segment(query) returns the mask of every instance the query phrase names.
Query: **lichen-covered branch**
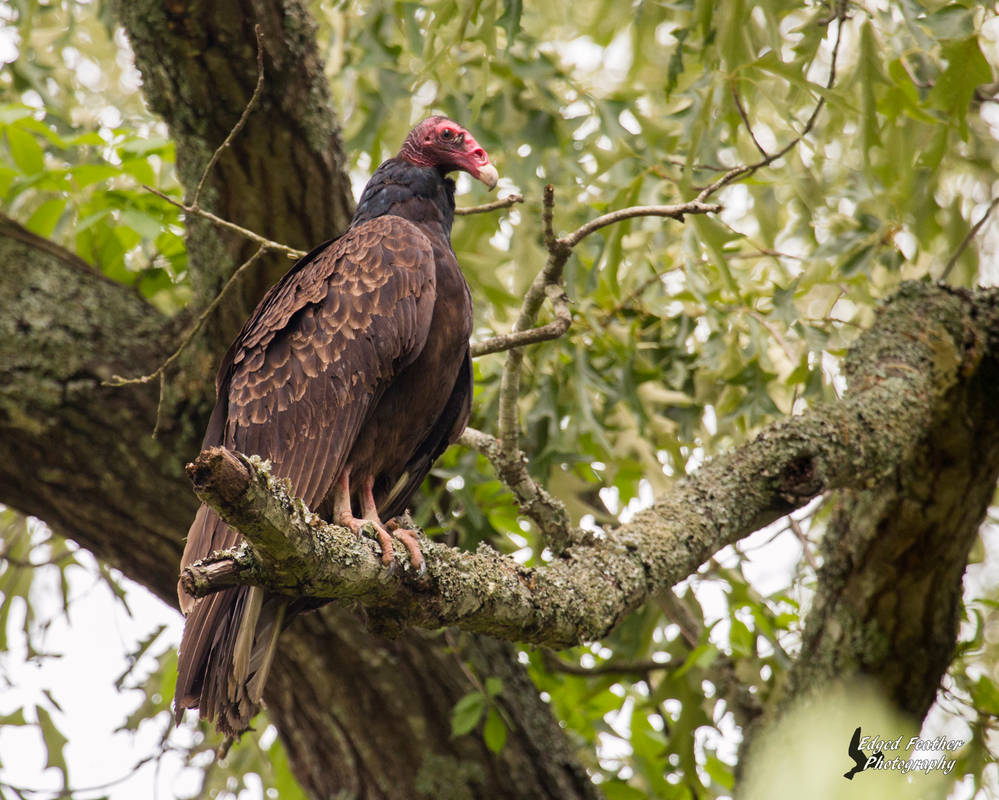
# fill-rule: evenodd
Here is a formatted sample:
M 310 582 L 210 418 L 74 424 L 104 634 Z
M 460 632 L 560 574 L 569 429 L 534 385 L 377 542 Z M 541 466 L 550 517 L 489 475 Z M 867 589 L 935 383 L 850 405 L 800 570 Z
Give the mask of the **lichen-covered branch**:
M 768 700 L 765 712 L 744 730 L 739 795 L 755 796 L 787 757 L 785 742 L 791 737 L 805 741 L 825 735 L 844 742 L 856 724 L 868 728 L 889 706 L 914 721 L 922 720 L 937 697 L 942 677 L 954 661 L 962 604 L 964 572 L 999 476 L 999 319 L 999 290 L 978 291 L 968 314 L 953 316 L 941 305 L 928 306 L 925 327 L 911 329 L 912 340 L 936 350 L 941 377 L 928 421 L 910 431 L 911 445 L 881 479 L 832 496 L 832 516 L 821 539 L 822 559 L 813 601 L 802 632 L 800 654 Z M 818 735 L 800 721 L 828 717 L 831 703 L 850 708 L 847 717 Z M 879 343 L 869 336 L 853 363 L 878 356 Z M 921 287 L 918 293 L 945 295 L 946 290 Z M 893 372 L 913 366 L 895 361 Z M 894 338 L 905 335 L 897 327 L 890 332 Z M 964 328 L 955 327 L 962 316 Z
M 999 325 L 983 329 L 979 322 L 989 314 L 995 319 L 999 293 L 963 293 L 909 283 L 884 307 L 874 328 L 859 339 L 845 363 L 851 387 L 844 399 L 769 426 L 756 439 L 712 461 L 626 525 L 570 547 L 543 567 L 528 568 L 486 547 L 472 553 L 426 541 L 427 581 L 418 584 L 407 570 L 385 571 L 374 543 L 359 539 L 344 529 L 321 524 L 252 460 L 215 450 L 202 455 L 195 471 L 198 494 L 252 543 L 245 551 L 217 556 L 237 562 L 241 582 L 262 584 L 275 591 L 329 598 L 354 599 L 372 607 L 388 607 L 412 624 L 430 627 L 453 625 L 520 641 L 562 647 L 603 636 L 650 594 L 687 576 L 716 551 L 807 502 L 821 492 L 839 488 L 862 489 L 879 483 L 912 456 L 921 432 L 928 430 L 948 393 L 987 363 L 994 365 L 999 347 Z M 207 564 L 196 567 L 190 583 L 202 592 L 213 586 L 204 573 Z

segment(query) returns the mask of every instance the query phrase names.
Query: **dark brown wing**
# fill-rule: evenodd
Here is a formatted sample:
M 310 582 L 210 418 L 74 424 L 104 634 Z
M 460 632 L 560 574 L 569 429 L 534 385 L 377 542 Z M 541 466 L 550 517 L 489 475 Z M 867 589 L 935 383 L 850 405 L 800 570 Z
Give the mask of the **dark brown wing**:
M 205 439 L 205 446 L 217 444 L 270 459 L 274 475 L 290 479 L 295 492 L 310 508 L 317 508 L 336 481 L 367 414 L 393 377 L 421 353 L 430 325 L 436 296 L 434 255 L 429 239 L 415 226 L 399 217 L 385 216 L 362 223 L 325 248 L 317 249 L 298 264 L 267 294 L 227 353 L 218 377 L 218 398 Z M 244 623 L 251 592 L 244 587 L 223 591 L 196 602 L 179 587 L 180 606 L 188 615 L 180 651 L 176 703 L 178 719 L 184 708 L 199 706 L 202 718 L 217 718 L 220 729 L 235 733 L 245 728 L 254 709 L 243 683 L 254 667 L 246 664 L 250 649 L 236 646 L 242 631 L 253 631 L 262 612 L 259 605 Z M 234 547 L 241 537 L 203 505 L 190 528 L 181 568 L 217 550 Z M 261 625 L 265 624 L 269 608 L 264 607 Z
M 434 258 L 430 242 L 416 226 L 395 216 L 384 216 L 360 224 L 295 272 L 292 280 L 280 282 L 265 298 L 231 350 L 232 363 L 227 376 L 220 375 L 219 405 L 225 396 L 227 412 L 219 444 L 271 460 L 273 473 L 290 480 L 296 495 L 316 509 L 334 484 L 367 413 L 389 381 L 418 355 L 428 332 L 436 294 Z M 207 542 L 189 541 L 183 564 L 205 557 L 210 551 L 234 545 L 237 537 L 226 527 Z

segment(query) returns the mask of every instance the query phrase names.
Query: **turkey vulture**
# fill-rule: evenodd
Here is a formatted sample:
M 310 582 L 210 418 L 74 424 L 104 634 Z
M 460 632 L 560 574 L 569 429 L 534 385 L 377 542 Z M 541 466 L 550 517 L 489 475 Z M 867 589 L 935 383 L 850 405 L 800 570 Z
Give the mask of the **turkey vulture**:
M 358 531 L 367 522 L 376 527 L 385 565 L 393 564 L 393 538 L 405 546 L 415 569 L 424 564 L 414 533 L 382 523 L 400 514 L 438 456 L 460 435 L 469 417 L 472 387 L 469 339 L 473 319 L 470 293 L 449 240 L 454 213 L 454 183 L 446 174 L 461 169 L 494 189 L 499 174 L 470 132 L 443 116 L 422 121 L 409 133 L 397 156 L 381 164 L 366 186 L 347 232 L 308 253 L 266 294 L 224 356 L 217 378 L 217 400 L 202 447 L 221 446 L 270 459 L 274 475 L 289 479 L 296 495 L 324 518 Z M 291 613 L 315 607 L 317 602 L 269 594 L 259 587 L 236 587 L 196 600 L 179 587 L 180 605 L 187 617 L 179 654 L 175 709 L 178 723 L 185 709 L 196 707 L 224 733 L 235 736 L 246 730 L 258 707 L 280 629 Z M 202 504 L 190 528 L 181 567 L 239 543 L 241 536 Z

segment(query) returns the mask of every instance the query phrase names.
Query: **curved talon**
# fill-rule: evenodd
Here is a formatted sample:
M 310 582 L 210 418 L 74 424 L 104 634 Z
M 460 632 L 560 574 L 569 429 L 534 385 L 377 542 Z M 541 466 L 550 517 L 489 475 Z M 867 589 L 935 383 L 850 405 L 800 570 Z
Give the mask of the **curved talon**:
M 382 549 L 382 562 L 385 567 L 392 567 L 394 563 L 394 550 L 392 544 L 392 536 L 384 527 L 379 526 L 377 530 L 377 537 Z
M 362 518 L 355 517 L 351 508 L 349 482 L 349 468 L 339 478 L 334 506 L 334 516 L 337 523 L 349 528 L 356 535 L 362 535 L 369 524 L 382 549 L 381 563 L 389 570 L 388 575 L 392 574 L 397 566 L 394 557 L 393 538 L 398 539 L 407 549 L 413 569 L 417 571 L 417 577 L 422 577 L 426 572 L 426 564 L 418 542 L 418 531 L 403 527 L 404 523 L 398 516 L 383 524 L 379 519 L 373 495 L 373 481 L 370 477 L 362 482 L 361 498 Z
M 419 545 L 417 538 L 418 533 L 414 530 L 398 528 L 393 531 L 392 535 L 404 544 L 409 554 L 412 567 L 422 576 L 426 571 L 426 563 Z

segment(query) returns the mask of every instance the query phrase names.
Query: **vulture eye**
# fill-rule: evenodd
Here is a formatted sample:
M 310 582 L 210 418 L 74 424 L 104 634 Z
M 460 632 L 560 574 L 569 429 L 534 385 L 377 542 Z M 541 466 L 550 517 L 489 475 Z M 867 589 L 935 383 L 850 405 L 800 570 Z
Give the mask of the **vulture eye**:
M 445 128 L 441 133 L 441 138 L 446 141 L 450 141 L 454 137 L 454 133 L 453 129 Z

